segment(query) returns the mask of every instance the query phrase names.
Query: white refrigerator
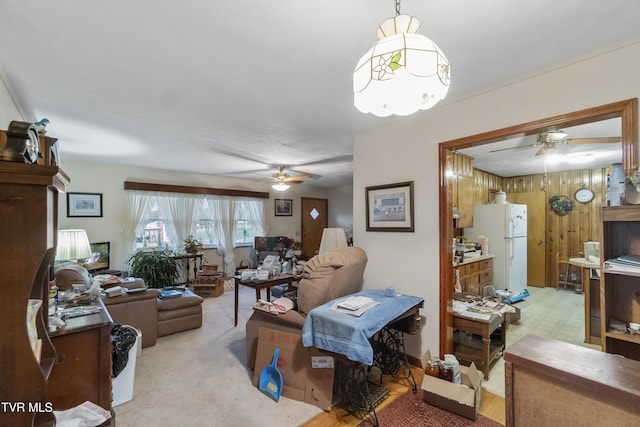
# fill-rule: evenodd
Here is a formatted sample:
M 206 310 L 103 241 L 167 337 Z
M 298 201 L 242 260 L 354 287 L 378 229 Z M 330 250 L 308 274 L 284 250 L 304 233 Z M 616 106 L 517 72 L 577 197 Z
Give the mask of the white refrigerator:
M 474 205 L 473 227 L 465 229 L 465 236 L 472 240 L 476 240 L 479 235 L 485 235 L 488 239 L 488 252 L 494 255 L 493 262 L 493 285 L 496 290 L 506 289 L 517 294 L 524 291 L 527 285 L 527 205 L 507 204 Z

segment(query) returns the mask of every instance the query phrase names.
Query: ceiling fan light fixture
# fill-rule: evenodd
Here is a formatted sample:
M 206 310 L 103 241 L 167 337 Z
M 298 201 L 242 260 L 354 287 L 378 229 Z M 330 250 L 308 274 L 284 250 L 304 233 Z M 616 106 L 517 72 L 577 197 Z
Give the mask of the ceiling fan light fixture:
M 275 184 L 274 185 L 273 183 L 272 188 L 278 191 L 286 191 L 290 186 L 284 183 L 280 182 Z
M 378 43 L 374 46 L 358 61 L 353 74 L 354 105 L 359 111 L 385 117 L 393 114 L 402 116 L 411 114 L 417 111 L 431 108 L 446 96 L 450 83 L 450 67 L 447 59 L 435 43 L 425 36 L 415 33 L 421 25 L 416 17 L 399 14 L 399 0 L 396 0 L 396 17 L 385 20 L 378 29 Z
M 568 133 L 564 132 L 565 131 L 554 129 L 552 129 L 547 132 L 540 135 L 543 135 L 543 140 L 547 142 L 558 142 L 568 137 Z

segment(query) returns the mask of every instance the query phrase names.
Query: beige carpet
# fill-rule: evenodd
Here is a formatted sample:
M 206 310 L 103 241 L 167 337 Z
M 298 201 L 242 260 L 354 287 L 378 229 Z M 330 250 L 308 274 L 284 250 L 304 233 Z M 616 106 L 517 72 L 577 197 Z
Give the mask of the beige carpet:
M 157 426 L 267 426 L 297 426 L 323 411 L 315 406 L 283 397 L 276 403 L 252 385 L 253 372 L 246 369 L 245 342 L 245 324 L 252 311 L 251 306 L 255 299 L 255 291 L 241 286 L 240 297 L 240 311 L 238 327 L 233 328 L 234 300 L 233 291 L 228 290 L 221 297 L 205 299 L 203 306 L 203 324 L 202 328 L 159 338 L 155 346 L 143 349 L 141 356 L 137 357 L 133 399 L 115 408 L 117 427 Z

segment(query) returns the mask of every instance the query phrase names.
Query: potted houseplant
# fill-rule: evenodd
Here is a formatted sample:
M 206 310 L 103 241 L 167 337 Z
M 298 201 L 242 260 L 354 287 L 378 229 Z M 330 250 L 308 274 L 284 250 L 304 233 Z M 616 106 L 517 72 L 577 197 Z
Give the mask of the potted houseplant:
M 203 244 L 193 236 L 189 235 L 186 239 L 183 240 L 184 243 L 183 248 L 185 252 L 190 255 L 195 255 L 201 252 L 203 248 Z
M 173 285 L 178 276 L 178 266 L 177 261 L 170 251 L 163 250 L 161 251 L 139 251 L 133 254 L 128 260 L 131 276 L 142 278 L 147 286 L 155 288 L 160 288 Z

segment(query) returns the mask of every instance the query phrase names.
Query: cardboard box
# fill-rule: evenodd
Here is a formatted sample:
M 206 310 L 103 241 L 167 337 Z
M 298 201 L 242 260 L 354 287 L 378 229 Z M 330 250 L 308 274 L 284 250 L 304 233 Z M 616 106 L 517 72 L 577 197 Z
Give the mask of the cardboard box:
M 461 384 L 456 384 L 437 378 L 427 375 L 424 376 L 422 387 L 424 392 L 423 396 L 423 400 L 432 405 L 468 418 L 472 420 L 476 420 L 480 405 L 481 395 L 481 385 L 483 376 L 473 363 L 468 367 L 460 365 Z M 422 358 L 423 367 L 426 363 L 432 356 L 428 350 Z
M 260 328 L 253 383 L 255 387 L 259 387 L 259 377 L 264 367 L 272 362 L 275 349 L 280 347 L 280 352 L 277 366 L 282 375 L 284 386 L 280 395 L 296 400 L 312 404 L 326 411 L 330 411 L 333 396 L 334 364 L 333 358 L 312 347 L 303 347 L 301 333 L 290 333 L 267 328 Z
M 521 309 L 515 305 L 511 305 L 516 309 L 515 313 L 505 313 L 507 325 L 514 323 L 519 321 L 521 317 Z

